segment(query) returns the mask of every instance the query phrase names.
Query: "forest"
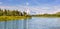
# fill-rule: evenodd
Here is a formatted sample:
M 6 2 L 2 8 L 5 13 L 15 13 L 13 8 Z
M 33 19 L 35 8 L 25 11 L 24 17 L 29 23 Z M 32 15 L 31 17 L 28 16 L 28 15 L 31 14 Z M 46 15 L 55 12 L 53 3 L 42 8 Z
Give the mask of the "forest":
M 23 12 L 16 10 L 10 10 L 4 9 L 0 9 L 0 21 L 4 21 L 15 20 L 20 20 L 28 18 L 32 17 L 29 15 L 24 11 Z
M 2 9 L 4 10 L 0 9 L 0 16 L 24 16 L 28 14 L 24 11 L 23 12 L 16 10 L 12 10 Z

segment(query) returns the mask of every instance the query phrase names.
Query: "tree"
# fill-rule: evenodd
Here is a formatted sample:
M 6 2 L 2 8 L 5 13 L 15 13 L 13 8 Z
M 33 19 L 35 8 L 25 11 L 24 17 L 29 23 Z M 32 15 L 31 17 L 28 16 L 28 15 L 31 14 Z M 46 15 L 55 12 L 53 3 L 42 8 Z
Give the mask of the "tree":
M 7 16 L 7 10 L 5 8 L 3 14 L 5 16 Z
M 15 13 L 18 17 L 20 15 L 18 14 L 22 12 L 20 12 L 17 10 L 16 9 Z
M 24 11 L 23 14 L 25 16 L 28 14 Z
M 3 14 L 3 10 L 0 9 L 0 16 L 4 15 Z

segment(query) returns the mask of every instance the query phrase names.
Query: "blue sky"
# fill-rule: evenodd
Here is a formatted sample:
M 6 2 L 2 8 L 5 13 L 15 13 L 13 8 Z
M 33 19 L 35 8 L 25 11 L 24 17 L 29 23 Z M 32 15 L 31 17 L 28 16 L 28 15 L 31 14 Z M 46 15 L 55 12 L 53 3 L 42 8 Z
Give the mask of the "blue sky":
M 5 9 L 17 9 L 22 10 L 26 10 L 26 8 L 29 8 L 31 14 L 32 13 L 38 14 L 41 13 L 54 13 L 60 11 L 60 0 L 0 0 L 0 8 Z
M 36 6 L 41 5 L 39 6 L 43 5 L 47 5 L 45 4 L 52 5 L 60 5 L 60 0 L 0 0 L 0 4 L 1 3 L 0 5 L 4 5 L 7 6 L 7 5 L 10 6 L 22 5 L 23 6 L 24 5 L 25 7 L 26 3 L 29 3 L 29 6 Z

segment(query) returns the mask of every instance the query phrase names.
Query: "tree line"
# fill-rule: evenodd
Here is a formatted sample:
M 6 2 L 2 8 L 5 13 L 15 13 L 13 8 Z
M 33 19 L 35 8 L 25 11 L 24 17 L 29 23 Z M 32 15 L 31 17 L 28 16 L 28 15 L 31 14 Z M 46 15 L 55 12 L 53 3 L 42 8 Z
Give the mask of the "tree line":
M 23 12 L 16 10 L 11 10 L 3 9 L 5 10 L 1 9 L 0 10 L 0 16 L 24 16 L 28 14 L 24 11 Z
M 36 16 L 47 17 L 60 17 L 60 12 L 56 12 L 55 14 L 49 14 L 47 13 L 43 14 L 39 14 L 33 15 L 31 16 Z

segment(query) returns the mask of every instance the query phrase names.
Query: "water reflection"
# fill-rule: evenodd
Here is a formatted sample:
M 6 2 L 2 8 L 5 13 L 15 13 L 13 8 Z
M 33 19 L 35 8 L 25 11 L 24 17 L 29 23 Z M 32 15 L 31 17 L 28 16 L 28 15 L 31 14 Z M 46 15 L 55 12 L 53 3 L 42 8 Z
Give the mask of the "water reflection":
M 22 21 L 23 23 L 23 29 L 28 29 L 28 20 L 32 19 L 31 18 L 30 16 L 30 18 L 26 18 Z

